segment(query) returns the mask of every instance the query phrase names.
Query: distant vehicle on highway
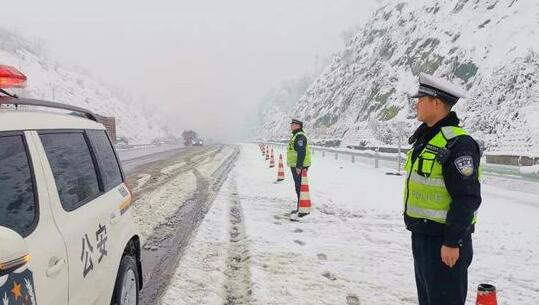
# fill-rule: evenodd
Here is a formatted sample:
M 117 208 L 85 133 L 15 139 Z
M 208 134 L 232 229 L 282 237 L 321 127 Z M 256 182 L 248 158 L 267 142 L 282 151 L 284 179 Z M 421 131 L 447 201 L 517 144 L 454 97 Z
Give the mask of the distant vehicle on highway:
M 98 116 L 98 122 L 103 124 L 106 130 L 113 145 L 117 143 L 116 125 L 116 121 L 115 117 L 110 117 Z
M 203 144 L 204 144 L 202 139 L 198 139 L 194 141 L 193 145 L 196 146 L 203 146 Z
M 184 138 L 184 145 L 187 146 L 202 146 L 203 144 L 203 140 L 199 138 L 198 134 L 195 131 L 191 130 L 187 130 L 182 133 L 182 137 Z
M 84 108 L 40 100 L 20 98 L 5 89 L 25 87 L 27 77 L 12 67 L 0 65 L 0 299 L 4 304 L 81 305 L 101 304 L 136 305 L 142 284 L 141 261 L 141 242 L 131 214 L 132 199 L 116 152 L 104 125 L 99 122 L 99 116 Z M 66 110 L 70 113 L 49 112 L 42 109 Z M 32 110 L 35 105 L 41 110 Z

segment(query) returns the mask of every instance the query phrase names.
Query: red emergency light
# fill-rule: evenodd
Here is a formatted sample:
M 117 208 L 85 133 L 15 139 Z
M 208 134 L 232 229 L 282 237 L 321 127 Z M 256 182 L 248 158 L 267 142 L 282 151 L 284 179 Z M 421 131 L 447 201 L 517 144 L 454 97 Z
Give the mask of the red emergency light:
M 15 88 L 22 88 L 26 86 L 27 77 L 19 71 L 13 67 L 5 65 L 0 65 L 0 89 Z

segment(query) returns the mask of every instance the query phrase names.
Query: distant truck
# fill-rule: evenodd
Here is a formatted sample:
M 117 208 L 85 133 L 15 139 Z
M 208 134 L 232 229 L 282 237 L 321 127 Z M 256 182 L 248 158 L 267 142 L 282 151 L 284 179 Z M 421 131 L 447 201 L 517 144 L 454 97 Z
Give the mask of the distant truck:
M 112 143 L 115 144 L 117 143 L 116 122 L 115 117 L 114 117 L 97 116 L 97 118 L 98 122 L 104 125 Z
M 187 130 L 182 133 L 182 136 L 184 140 L 184 145 L 187 146 L 202 146 L 203 144 L 203 140 L 199 138 L 198 134 L 195 131 L 191 130 Z

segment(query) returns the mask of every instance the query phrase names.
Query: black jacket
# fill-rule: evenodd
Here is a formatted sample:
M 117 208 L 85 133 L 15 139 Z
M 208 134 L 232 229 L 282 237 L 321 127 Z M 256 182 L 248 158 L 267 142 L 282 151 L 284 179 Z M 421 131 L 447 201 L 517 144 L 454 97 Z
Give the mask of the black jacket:
M 479 146 L 471 136 L 459 136 L 448 143 L 450 153 L 448 159 L 442 164 L 445 184 L 452 199 L 448 213 L 445 225 L 425 219 L 417 219 L 404 215 L 406 227 L 412 232 L 444 237 L 444 245 L 453 247 L 457 247 L 465 236 L 473 232 L 475 227 L 471 223 L 474 213 L 479 208 L 481 201 L 480 184 L 478 178 L 480 158 L 480 151 Z M 409 141 L 413 146 L 412 161 L 414 162 L 430 140 L 445 126 L 459 126 L 459 119 L 453 111 L 449 115 L 430 128 L 425 123 L 419 127 Z M 462 173 L 462 161 L 471 158 L 473 162 L 473 171 L 471 175 Z
M 295 138 L 294 145 L 294 149 L 297 153 L 297 163 L 296 168 L 303 168 L 303 164 L 305 159 L 306 154 L 307 140 L 307 139 L 302 133 Z M 300 129 L 293 132 L 293 136 L 299 132 L 304 132 L 302 131 L 304 130 Z

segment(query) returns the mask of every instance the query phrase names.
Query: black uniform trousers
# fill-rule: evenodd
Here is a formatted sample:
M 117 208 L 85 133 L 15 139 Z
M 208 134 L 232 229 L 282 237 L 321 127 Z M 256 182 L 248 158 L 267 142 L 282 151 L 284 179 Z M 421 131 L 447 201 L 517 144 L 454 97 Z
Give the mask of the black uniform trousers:
M 299 203 L 301 186 L 302 172 L 301 172 L 298 174 L 295 167 L 291 167 L 291 170 L 293 178 L 295 184 L 295 188 L 297 196 L 297 207 L 295 211 L 299 211 Z M 307 171 L 308 167 L 306 167 L 302 169 Z
M 444 264 L 441 258 L 441 249 L 443 242 L 443 236 L 431 236 L 419 233 L 412 233 L 412 247 L 417 288 L 418 292 L 419 305 L 464 305 L 466 300 L 468 280 L 467 275 L 467 270 L 471 263 L 473 256 L 472 240 L 470 234 L 463 238 L 457 263 L 451 268 Z

